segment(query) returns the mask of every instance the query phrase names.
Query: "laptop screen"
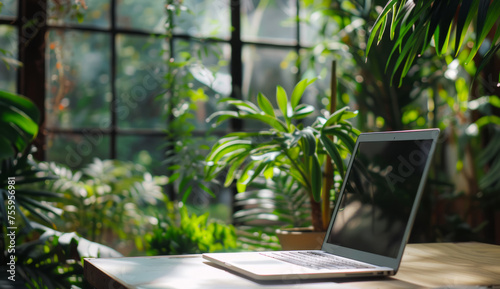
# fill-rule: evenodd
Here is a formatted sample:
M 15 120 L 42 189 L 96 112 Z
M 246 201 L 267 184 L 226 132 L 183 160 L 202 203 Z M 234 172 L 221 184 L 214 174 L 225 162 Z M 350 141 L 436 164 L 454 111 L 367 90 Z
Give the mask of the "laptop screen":
M 389 257 L 396 258 L 405 234 L 406 226 L 408 222 L 432 143 L 432 139 L 424 140 L 365 141 L 359 143 L 351 168 L 345 181 L 345 188 L 329 235 L 327 239 L 328 243 Z

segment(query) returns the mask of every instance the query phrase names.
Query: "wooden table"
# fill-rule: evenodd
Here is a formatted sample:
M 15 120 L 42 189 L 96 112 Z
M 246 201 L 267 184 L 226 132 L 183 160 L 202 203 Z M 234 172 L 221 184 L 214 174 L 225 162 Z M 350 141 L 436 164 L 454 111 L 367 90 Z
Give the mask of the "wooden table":
M 259 283 L 228 272 L 220 268 L 212 266 L 198 255 L 142 257 L 104 258 L 89 258 L 84 260 L 84 275 L 89 284 L 97 289 L 126 288 L 132 289 L 187 288 L 326 288 L 500 288 L 500 246 L 480 243 L 430 243 L 428 244 L 409 244 L 406 248 L 399 272 L 395 276 L 381 279 L 336 279 L 287 283 L 280 282 L 268 283 Z

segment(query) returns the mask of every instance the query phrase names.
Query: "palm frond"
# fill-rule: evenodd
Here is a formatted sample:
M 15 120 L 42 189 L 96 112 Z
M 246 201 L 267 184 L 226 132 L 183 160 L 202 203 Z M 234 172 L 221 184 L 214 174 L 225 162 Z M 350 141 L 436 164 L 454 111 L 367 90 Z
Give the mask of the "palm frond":
M 433 45 L 437 55 L 452 55 L 456 57 L 462 53 L 467 54 L 466 63 L 470 62 L 477 54 L 480 48 L 492 31 L 498 30 L 496 34 L 489 42 L 493 43 L 487 47 L 486 56 L 498 52 L 498 46 L 497 42 L 500 36 L 498 32 L 500 24 L 500 1 L 480 0 L 421 1 L 405 0 L 390 0 L 385 7 L 374 24 L 367 45 L 366 54 L 367 56 L 376 39 L 381 40 L 384 33 L 390 27 L 390 35 L 396 37 L 391 56 L 396 58 L 396 63 L 391 67 L 393 79 L 399 70 L 401 70 L 400 83 L 405 76 L 416 59 Z M 470 49 L 463 49 L 466 37 L 472 37 L 475 45 Z M 489 60 L 485 57 L 480 64 L 480 68 Z M 448 46 L 453 47 L 454 53 L 449 52 Z

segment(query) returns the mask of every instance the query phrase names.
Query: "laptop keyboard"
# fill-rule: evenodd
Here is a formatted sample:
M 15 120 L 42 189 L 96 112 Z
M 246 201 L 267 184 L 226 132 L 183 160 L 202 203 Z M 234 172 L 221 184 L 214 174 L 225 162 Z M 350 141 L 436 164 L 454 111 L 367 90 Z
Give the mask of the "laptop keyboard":
M 261 252 L 263 255 L 283 261 L 294 264 L 315 269 L 352 269 L 375 268 L 375 267 L 370 265 L 346 259 L 336 256 L 329 254 L 319 252 L 303 251 L 287 251 L 283 252 Z

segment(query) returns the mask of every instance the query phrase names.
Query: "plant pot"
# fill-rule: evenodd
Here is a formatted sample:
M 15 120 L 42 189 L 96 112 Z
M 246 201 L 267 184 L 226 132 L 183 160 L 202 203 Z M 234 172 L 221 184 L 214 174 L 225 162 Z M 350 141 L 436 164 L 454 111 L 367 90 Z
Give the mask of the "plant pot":
M 283 250 L 320 250 L 326 233 L 327 232 L 323 231 L 317 232 L 312 230 L 312 228 L 292 228 L 288 229 L 277 229 L 276 233 Z

